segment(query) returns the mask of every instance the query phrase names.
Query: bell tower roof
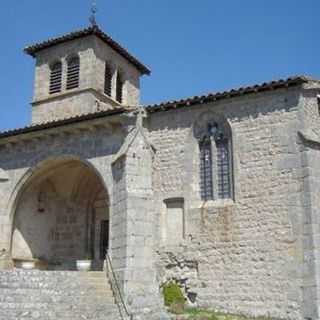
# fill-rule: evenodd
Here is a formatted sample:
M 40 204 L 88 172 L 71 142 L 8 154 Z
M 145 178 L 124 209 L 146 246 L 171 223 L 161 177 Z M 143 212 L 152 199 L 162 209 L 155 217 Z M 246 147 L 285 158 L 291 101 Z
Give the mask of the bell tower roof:
M 25 47 L 24 52 L 32 56 L 32 57 L 36 57 L 37 53 L 45 49 L 70 41 L 93 35 L 97 36 L 99 38 L 117 52 L 140 71 L 142 74 L 149 75 L 151 74 L 151 70 L 143 64 L 118 43 L 115 41 L 108 35 L 100 29 L 98 25 L 94 24 L 87 28 L 72 32 L 59 37 L 49 39 L 49 40 L 38 43 Z

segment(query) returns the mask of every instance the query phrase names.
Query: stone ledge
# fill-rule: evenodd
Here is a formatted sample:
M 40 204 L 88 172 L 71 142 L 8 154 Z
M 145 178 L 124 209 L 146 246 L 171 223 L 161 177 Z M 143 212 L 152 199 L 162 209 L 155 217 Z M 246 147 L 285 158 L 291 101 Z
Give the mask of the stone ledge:
M 315 132 L 310 129 L 304 129 L 306 130 L 302 130 L 298 131 L 298 133 L 303 140 L 307 142 L 315 144 L 319 144 L 320 146 L 320 138 Z

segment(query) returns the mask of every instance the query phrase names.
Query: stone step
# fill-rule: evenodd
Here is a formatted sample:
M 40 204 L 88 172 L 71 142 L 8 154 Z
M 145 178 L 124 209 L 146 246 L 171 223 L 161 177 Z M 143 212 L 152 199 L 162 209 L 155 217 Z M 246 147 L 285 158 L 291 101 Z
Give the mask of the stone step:
M 85 295 L 81 296 L 63 295 L 44 295 L 41 293 L 29 295 L 16 295 L 12 293 L 9 295 L 5 292 L 1 292 L 0 297 L 0 304 L 5 303 L 40 303 L 38 302 L 47 303 L 64 303 L 69 304 L 74 303 L 75 299 L 79 304 L 114 304 L 115 300 L 113 296 L 89 296 Z
M 89 272 L 67 271 L 47 271 L 33 270 L 27 271 L 29 270 L 13 269 L 15 270 L 5 271 L 0 271 L 0 280 L 2 276 L 3 277 L 8 278 L 13 278 L 17 277 L 18 278 L 31 279 L 34 277 L 53 278 L 65 278 L 66 276 L 69 278 L 79 279 L 88 278 L 92 279 L 101 278 L 105 278 L 106 276 L 106 272 Z
M 32 320 L 36 319 L 61 320 L 87 319 L 88 320 L 120 320 L 119 310 L 115 302 L 111 288 L 105 272 L 90 272 L 86 273 L 71 271 L 44 271 L 34 270 L 30 271 L 18 270 L 12 271 L 0 271 L 0 320 Z
M 64 310 L 60 311 L 51 309 L 52 310 L 29 310 L 25 311 L 9 310 L 0 310 L 0 319 L 3 320 L 32 320 L 38 319 L 41 320 L 46 320 L 50 319 L 55 320 L 73 320 L 77 319 L 88 320 L 120 320 L 119 311 L 104 311 L 96 310 L 92 311 L 74 310 Z
M 16 282 L 4 282 L 0 283 L 0 288 L 15 289 L 19 288 L 30 289 L 36 289 L 40 290 L 42 289 L 53 290 L 58 287 L 61 290 L 74 290 L 101 291 L 106 290 L 111 291 L 111 287 L 105 278 L 104 282 L 96 283 L 78 283 L 80 284 L 64 282 L 66 283 L 49 283 L 44 280 L 32 283 L 15 281 Z
M 78 315 L 108 315 L 111 313 L 117 315 L 118 313 L 118 309 L 115 304 L 111 305 L 80 305 L 82 306 L 76 305 L 52 304 L 40 303 L 22 303 L 20 304 L 15 303 L 11 304 L 0 304 L 0 318 L 5 315 L 16 316 L 31 314 L 36 312 L 44 315 L 47 314 L 53 313 L 57 315 L 61 315 L 57 319 L 63 318 L 65 316 L 72 316 L 76 317 Z

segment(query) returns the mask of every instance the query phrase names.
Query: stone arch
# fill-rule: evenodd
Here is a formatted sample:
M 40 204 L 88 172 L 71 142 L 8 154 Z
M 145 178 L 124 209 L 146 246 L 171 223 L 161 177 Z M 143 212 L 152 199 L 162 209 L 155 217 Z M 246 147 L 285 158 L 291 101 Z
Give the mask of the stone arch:
M 83 259 L 90 255 L 93 259 L 100 260 L 99 249 L 95 243 L 95 237 L 99 237 L 95 233 L 97 220 L 95 220 L 96 212 L 95 202 L 98 200 L 103 201 L 103 208 L 105 212 L 105 220 L 109 220 L 109 192 L 101 175 L 98 171 L 90 162 L 71 156 L 63 156 L 42 161 L 26 172 L 17 185 L 10 200 L 10 217 L 12 229 L 10 243 L 10 248 L 13 258 L 32 259 L 42 259 L 48 262 L 58 262 L 63 266 L 63 258 L 72 257 L 64 267 L 70 268 L 75 267 L 75 262 L 71 267 L 71 260 Z M 78 249 L 71 249 L 79 242 L 83 242 Z M 63 238 L 66 244 L 64 249 Z M 28 223 L 28 219 L 33 222 Z M 79 239 L 75 239 L 77 234 Z
M 111 185 L 112 179 L 108 180 L 106 176 L 102 174 L 99 170 L 91 161 L 86 159 L 82 156 L 78 154 L 74 153 L 70 154 L 61 154 L 60 152 L 56 152 L 57 149 L 49 150 L 38 153 L 36 157 L 31 161 L 30 168 L 21 176 L 19 180 L 16 184 L 11 194 L 5 211 L 10 213 L 8 214 L 11 222 L 15 211 L 15 206 L 19 195 L 26 184 L 29 178 L 37 171 L 53 161 L 73 160 L 81 162 L 87 166 L 98 176 L 105 187 Z M 110 192 L 108 196 L 111 196 Z
M 206 129 L 206 125 L 211 124 L 215 124 L 219 125 L 226 135 L 231 139 L 232 139 L 232 132 L 230 124 L 224 115 L 210 111 L 208 111 L 203 113 L 197 118 L 193 124 L 192 128 L 193 136 L 197 139 L 201 139 L 202 137 L 205 133 Z

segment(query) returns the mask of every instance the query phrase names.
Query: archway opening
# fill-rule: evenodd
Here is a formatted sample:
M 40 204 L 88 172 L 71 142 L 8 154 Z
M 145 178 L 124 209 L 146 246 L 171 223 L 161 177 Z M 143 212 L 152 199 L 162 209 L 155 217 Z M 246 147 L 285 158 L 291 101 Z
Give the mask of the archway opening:
M 94 269 L 98 270 L 102 268 L 106 251 L 109 245 L 109 199 L 107 191 L 97 173 L 83 162 L 76 160 L 55 160 L 47 163 L 39 168 L 29 179 L 25 184 L 18 197 L 14 219 L 12 237 L 12 256 L 15 261 L 34 260 L 41 261 L 48 269 L 59 270 L 72 270 L 76 268 L 76 261 L 89 259 L 93 261 Z

